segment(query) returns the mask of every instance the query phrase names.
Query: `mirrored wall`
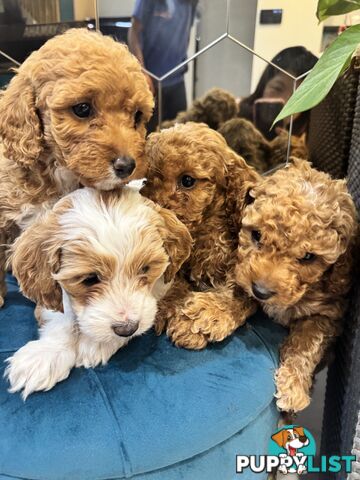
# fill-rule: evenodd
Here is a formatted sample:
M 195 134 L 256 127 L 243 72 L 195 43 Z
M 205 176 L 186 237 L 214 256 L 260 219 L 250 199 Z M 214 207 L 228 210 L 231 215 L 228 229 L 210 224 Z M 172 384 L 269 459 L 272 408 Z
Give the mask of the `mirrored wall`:
M 202 121 L 221 132 L 232 147 L 251 162 L 254 154 L 264 159 L 255 167 L 264 172 L 287 160 L 291 153 L 306 157 L 305 138 L 309 113 L 286 119 L 271 129 L 272 123 L 284 104 L 312 67 L 323 49 L 345 23 L 357 22 L 355 18 L 340 18 L 331 20 L 331 24 L 319 25 L 315 16 L 317 0 L 304 0 L 298 2 L 258 0 L 0 0 L 0 84 L 4 87 L 11 77 L 11 68 L 22 63 L 31 52 L 39 48 L 47 39 L 70 28 L 84 28 L 97 30 L 127 44 L 141 62 L 156 100 L 155 114 L 149 126 L 149 131 L 189 120 Z

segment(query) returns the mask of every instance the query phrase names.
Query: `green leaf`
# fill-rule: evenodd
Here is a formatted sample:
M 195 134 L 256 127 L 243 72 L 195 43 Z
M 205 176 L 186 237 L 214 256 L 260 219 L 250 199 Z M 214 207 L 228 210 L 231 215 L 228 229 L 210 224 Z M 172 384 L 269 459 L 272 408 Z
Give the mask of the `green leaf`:
M 312 108 L 322 101 L 327 95 L 338 78 L 350 64 L 352 55 L 357 48 L 360 42 L 360 24 L 351 27 L 346 30 L 333 41 L 331 45 L 327 48 L 310 73 L 296 90 L 285 105 L 275 120 L 273 125 L 279 121 L 293 114 L 303 112 Z
M 320 22 L 324 20 L 330 16 L 335 15 L 345 14 L 360 8 L 360 0 L 319 0 L 317 10 L 317 17 Z

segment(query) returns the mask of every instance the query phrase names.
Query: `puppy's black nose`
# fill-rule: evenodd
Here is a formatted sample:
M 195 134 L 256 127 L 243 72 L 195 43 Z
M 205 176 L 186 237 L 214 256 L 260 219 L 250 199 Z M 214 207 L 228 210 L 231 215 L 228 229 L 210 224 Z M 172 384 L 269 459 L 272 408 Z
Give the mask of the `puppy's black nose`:
M 116 176 L 122 179 L 129 177 L 133 172 L 136 166 L 135 160 L 133 158 L 126 156 L 116 158 L 113 162 L 113 166 Z
M 121 324 L 123 323 L 113 324 L 112 328 L 115 334 L 122 337 L 128 337 L 134 334 L 137 330 L 139 326 L 138 322 L 128 322 L 128 323 Z
M 261 284 L 257 283 L 252 283 L 252 291 L 255 297 L 261 300 L 266 300 L 272 297 L 275 293 L 276 292 L 273 292 L 268 289 Z
M 307 437 L 305 435 L 303 436 L 299 436 L 299 438 L 300 442 L 305 443 L 307 441 Z

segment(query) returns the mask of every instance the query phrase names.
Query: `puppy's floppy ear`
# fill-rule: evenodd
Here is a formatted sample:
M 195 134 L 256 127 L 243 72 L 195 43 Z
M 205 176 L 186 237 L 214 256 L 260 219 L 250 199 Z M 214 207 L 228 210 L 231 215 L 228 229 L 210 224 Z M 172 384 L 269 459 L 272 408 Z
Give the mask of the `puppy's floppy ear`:
M 228 149 L 227 168 L 226 197 L 225 208 L 233 230 L 238 233 L 241 223 L 242 214 L 247 202 L 252 197 L 247 197 L 247 194 L 255 184 L 261 180 L 261 176 L 250 166 L 245 161 L 245 160 L 230 149 Z
M 272 440 L 274 440 L 277 444 L 278 446 L 283 447 L 285 446 L 287 437 L 287 431 L 285 430 L 281 430 L 275 434 L 271 436 Z
M 159 228 L 160 234 L 163 239 L 165 249 L 170 259 L 170 263 L 165 272 L 164 276 L 165 284 L 172 280 L 180 269 L 183 263 L 187 260 L 190 255 L 192 246 L 192 238 L 186 226 L 178 219 L 174 213 L 166 209 L 156 205 L 156 210 L 161 216 L 164 224 Z
M 4 148 L 4 155 L 8 158 L 24 165 L 30 167 L 36 162 L 42 150 L 42 139 L 43 137 L 41 123 L 40 119 L 36 110 L 34 90 L 29 78 L 24 75 L 20 69 L 19 73 L 12 79 L 7 89 L 0 93 L 0 135 Z
M 342 179 L 333 179 L 327 174 L 317 172 L 308 161 L 294 157 L 290 157 L 291 163 L 288 168 L 299 170 L 303 175 L 305 179 L 311 182 L 314 172 L 318 175 L 322 175 L 323 184 L 326 189 L 328 201 L 332 202 L 329 206 L 329 218 L 331 212 L 331 223 L 328 227 L 335 229 L 338 235 L 338 252 L 334 251 L 330 253 L 341 254 L 345 253 L 349 245 L 353 240 L 357 227 L 357 218 L 356 207 L 347 187 L 346 180 Z
M 12 248 L 12 253 L 9 262 L 11 264 L 13 272 L 19 283 L 20 288 L 24 295 L 40 305 L 52 310 L 62 311 L 62 295 L 61 288 L 57 282 L 53 279 L 53 274 L 56 273 L 60 266 L 61 242 L 56 236 L 59 228 L 56 215 L 53 210 L 46 213 L 43 217 L 24 231 L 17 239 Z

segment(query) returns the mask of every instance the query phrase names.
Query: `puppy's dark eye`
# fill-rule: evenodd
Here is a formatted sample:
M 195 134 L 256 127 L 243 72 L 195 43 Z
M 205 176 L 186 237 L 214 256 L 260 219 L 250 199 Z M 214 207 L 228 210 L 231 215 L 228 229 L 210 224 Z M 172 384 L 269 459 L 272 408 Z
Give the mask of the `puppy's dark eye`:
M 138 109 L 135 113 L 134 118 L 135 127 L 137 127 L 140 123 L 143 117 L 143 112 L 139 110 Z
M 145 274 L 148 273 L 148 272 L 150 268 L 150 266 L 149 265 L 145 265 L 141 268 L 140 272 L 141 274 Z
M 193 187 L 197 180 L 189 175 L 183 175 L 180 180 L 180 182 L 183 187 L 188 189 Z
M 72 109 L 75 115 L 80 118 L 86 118 L 90 116 L 92 112 L 92 109 L 90 104 L 88 103 L 80 103 L 73 106 L 72 105 Z
M 313 262 L 316 258 L 316 255 L 312 253 L 308 252 L 300 259 L 299 258 L 300 263 L 309 263 Z
M 257 230 L 252 230 L 251 232 L 251 236 L 252 240 L 255 244 L 259 244 L 261 240 L 261 233 Z
M 100 283 L 100 279 L 98 275 L 96 273 L 92 273 L 87 276 L 87 277 L 83 279 L 82 284 L 87 287 L 90 287 L 99 283 Z

